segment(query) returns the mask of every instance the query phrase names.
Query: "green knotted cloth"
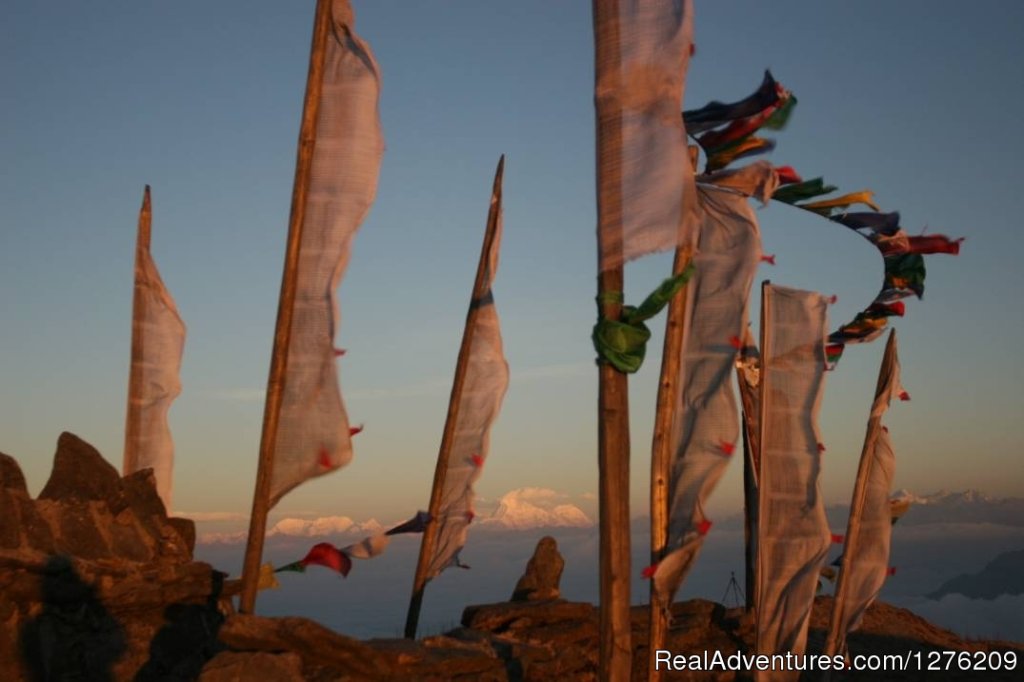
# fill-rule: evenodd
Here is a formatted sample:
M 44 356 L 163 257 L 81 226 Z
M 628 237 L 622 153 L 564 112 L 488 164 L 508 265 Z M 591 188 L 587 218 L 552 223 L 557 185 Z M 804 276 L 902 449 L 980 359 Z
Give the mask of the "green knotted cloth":
M 598 357 L 598 362 L 607 362 L 621 372 L 634 374 L 641 366 L 645 356 L 647 342 L 650 338 L 651 332 L 644 322 L 659 313 L 689 280 L 695 271 L 692 261 L 679 274 L 664 281 L 638 306 L 623 305 L 620 319 L 614 321 L 600 316 L 593 329 L 592 338 Z M 622 301 L 622 292 L 608 292 L 598 298 L 599 311 L 604 300 Z

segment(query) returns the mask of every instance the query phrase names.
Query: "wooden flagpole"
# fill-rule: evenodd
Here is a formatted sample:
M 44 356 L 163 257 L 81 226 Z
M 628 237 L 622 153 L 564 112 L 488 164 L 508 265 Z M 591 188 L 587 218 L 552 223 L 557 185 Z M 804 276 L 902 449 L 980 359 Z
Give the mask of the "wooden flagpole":
M 750 611 L 754 604 L 753 598 L 757 578 L 756 565 L 755 535 L 758 527 L 758 503 L 754 464 L 756 455 L 754 447 L 750 440 L 746 426 L 746 417 L 748 413 L 744 411 L 741 417 L 743 421 L 742 440 L 744 457 L 743 474 L 744 498 L 745 577 L 744 585 L 745 593 L 745 610 Z
M 456 366 L 445 425 L 436 463 L 429 507 L 430 517 L 423 534 L 404 632 L 406 638 L 415 638 L 430 564 L 434 554 L 439 526 L 437 519 L 440 509 L 450 455 L 453 444 L 473 336 L 480 307 L 477 303 L 489 293 L 488 268 L 490 252 L 499 225 L 504 159 L 503 154 L 498 163 L 493 185 L 492 196 L 497 198 L 491 203 L 488 215 L 486 230 Z
M 763 485 L 763 465 L 765 453 L 765 432 L 767 399 L 768 369 L 771 348 L 768 342 L 769 307 L 770 303 L 768 292 L 770 285 L 770 280 L 763 280 L 761 288 L 760 330 L 760 357 L 758 421 L 758 442 L 759 454 L 756 475 L 759 486 Z M 761 612 L 760 595 L 760 584 L 763 568 L 763 552 L 757 551 L 753 560 L 755 567 L 753 606 L 755 613 L 755 653 L 761 653 L 759 637 Z M 759 487 L 757 499 L 758 506 L 756 532 L 756 547 L 763 547 L 764 528 L 761 521 L 764 517 L 764 501 L 763 488 Z
M 626 375 L 606 362 L 599 365 L 598 429 L 600 547 L 599 552 L 600 605 L 599 610 L 599 678 L 611 682 L 630 680 L 632 662 L 630 604 L 629 451 L 628 383 Z M 607 259 L 621 262 L 622 208 L 621 191 L 622 113 L 621 104 L 613 98 L 595 97 L 596 115 L 598 243 L 599 263 Z M 620 64 L 618 3 L 605 0 L 592 0 L 595 64 Z M 598 303 L 603 318 L 617 320 L 622 315 L 623 267 L 619 266 L 598 272 Z M 608 90 L 619 90 L 619 69 L 614 67 L 606 76 Z M 600 75 L 595 68 L 595 82 Z
M 283 392 L 286 379 L 288 355 L 298 275 L 298 263 L 317 127 L 327 42 L 332 17 L 331 0 L 318 0 L 316 9 L 303 112 L 300 129 L 286 252 L 265 405 L 257 474 L 242 579 L 240 612 L 252 613 L 255 605 L 260 564 L 265 536 L 277 433 Z
M 144 338 L 139 321 L 143 312 L 144 301 L 139 295 L 137 278 L 142 265 L 142 254 L 149 251 L 151 239 L 151 201 L 150 186 L 146 185 L 138 219 L 133 295 L 131 353 L 124 448 L 122 473 L 127 474 L 136 470 L 139 456 L 138 448 L 141 426 L 141 406 L 136 401 L 141 392 L 144 379 L 143 373 L 137 369 L 137 360 L 142 360 L 144 353 Z
M 655 422 L 652 446 L 650 503 L 651 527 L 651 565 L 655 565 L 664 558 L 668 539 L 670 495 L 669 484 L 671 474 L 672 452 L 671 430 L 673 417 L 680 393 L 679 378 L 685 326 L 685 317 L 688 285 L 684 285 L 669 303 L 655 416 Z M 656 668 L 654 652 L 664 648 L 667 632 L 670 603 L 665 603 L 657 597 L 653 577 L 650 588 L 648 679 L 652 682 L 662 679 L 662 672 Z M 692 250 L 689 245 L 676 248 L 672 275 L 680 275 L 690 262 Z
M 843 564 L 840 568 L 834 595 L 829 628 L 823 653 L 829 657 L 842 652 L 844 642 L 840 641 L 839 624 L 843 618 L 842 605 L 849 584 L 846 579 L 847 569 L 855 551 L 859 539 L 861 518 L 863 513 L 867 488 L 867 481 L 873 465 L 873 451 L 881 429 L 881 415 L 871 415 L 869 419 L 854 487 L 843 551 Z M 885 348 L 876 386 L 876 397 L 880 395 L 896 360 L 896 341 L 895 330 L 891 330 Z
M 736 372 L 742 406 L 741 420 L 742 424 L 742 439 L 744 459 L 743 472 L 744 500 L 745 575 L 744 587 L 745 591 L 745 610 L 753 610 L 757 576 L 756 553 L 756 535 L 758 523 L 757 473 L 756 465 L 760 458 L 758 434 L 754 433 L 749 423 L 752 415 L 758 414 L 758 407 L 754 402 L 754 396 L 741 368 L 737 367 Z

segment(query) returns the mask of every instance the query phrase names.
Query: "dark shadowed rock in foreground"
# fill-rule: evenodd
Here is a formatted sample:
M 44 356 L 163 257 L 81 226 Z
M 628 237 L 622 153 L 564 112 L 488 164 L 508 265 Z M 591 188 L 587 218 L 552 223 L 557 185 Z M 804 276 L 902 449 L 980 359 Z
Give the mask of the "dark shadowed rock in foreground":
M 225 647 L 215 637 L 223 617 L 217 603 L 223 576 L 204 563 L 193 561 L 194 524 L 188 519 L 169 519 L 156 491 L 151 470 L 143 470 L 124 478 L 91 446 L 68 432 L 60 437 L 50 478 L 37 500 L 30 497 L 21 471 L 13 457 L 0 456 L 0 655 L 2 679 L 163 680 L 194 680 L 208 660 Z

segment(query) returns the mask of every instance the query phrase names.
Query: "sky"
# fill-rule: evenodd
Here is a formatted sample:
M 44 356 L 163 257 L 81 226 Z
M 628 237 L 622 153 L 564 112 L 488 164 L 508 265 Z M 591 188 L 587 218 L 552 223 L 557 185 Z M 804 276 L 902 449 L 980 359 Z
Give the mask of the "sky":
M 44 485 L 60 431 L 76 432 L 120 467 L 129 356 L 134 238 L 143 185 L 153 185 L 153 255 L 188 327 L 182 374 L 184 390 L 169 414 L 176 445 L 174 510 L 246 514 L 251 503 L 265 387 L 277 305 L 314 3 L 277 0 L 59 3 L 12 0 L 0 30 L 0 452 L 18 457 L 34 492 Z M 386 147 L 376 202 L 359 234 L 341 291 L 341 383 L 351 421 L 366 424 L 349 467 L 293 490 L 277 507 L 278 514 L 335 514 L 392 521 L 426 506 L 496 161 L 506 153 L 503 253 L 494 289 L 512 379 L 478 491 L 486 506 L 516 487 L 552 488 L 593 516 L 596 510 L 596 369 L 589 334 L 596 317 L 593 72 L 590 2 L 354 1 L 357 32 L 372 46 L 382 71 L 381 115 Z M 1016 171 L 1024 150 L 1021 131 L 1024 4 L 937 1 L 824 3 L 698 0 L 685 106 L 740 99 L 755 89 L 767 67 L 800 101 L 770 160 L 852 191 L 870 187 L 884 210 L 901 210 L 905 229 L 966 237 L 960 257 L 928 256 L 927 292 L 895 323 L 910 402 L 894 405 L 887 418 L 898 457 L 895 486 L 920 492 L 973 487 L 997 496 L 1024 496 L 1020 339 L 1024 336 Z M 839 296 L 829 315 L 833 328 L 871 301 L 881 283 L 881 262 L 872 246 L 855 234 L 784 205 L 759 210 L 765 250 L 778 258 L 756 278 Z M 821 421 L 827 452 L 822 484 L 827 503 L 849 500 L 883 343 L 850 348 L 827 382 Z M 648 361 L 630 383 L 632 452 L 631 515 L 646 515 L 650 443 L 663 322 L 656 319 Z M 627 266 L 626 298 L 636 303 L 670 272 L 670 257 L 661 254 Z M 722 480 L 710 513 L 738 509 L 742 484 L 738 463 Z

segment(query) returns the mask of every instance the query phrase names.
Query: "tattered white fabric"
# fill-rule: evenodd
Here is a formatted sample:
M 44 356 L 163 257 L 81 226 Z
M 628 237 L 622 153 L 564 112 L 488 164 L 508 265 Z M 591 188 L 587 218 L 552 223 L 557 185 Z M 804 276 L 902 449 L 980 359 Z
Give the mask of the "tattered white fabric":
M 696 559 L 710 524 L 703 508 L 737 447 L 739 436 L 739 418 L 731 381 L 739 340 L 747 325 L 750 288 L 760 259 L 761 244 L 757 218 L 747 198 L 757 193 L 762 186 L 778 181 L 770 165 L 753 164 L 730 176 L 730 187 L 699 183 L 697 187 L 701 220 L 698 249 L 694 258 L 695 272 L 688 285 L 679 379 L 680 395 L 672 420 L 671 441 L 674 453 L 669 485 L 670 499 L 667 553 L 658 564 L 653 576 L 656 598 L 666 609 Z
M 618 44 L 608 51 L 610 58 L 595 64 L 595 101 L 598 113 L 598 135 L 604 134 L 606 124 L 616 127 L 613 133 L 622 141 L 619 167 L 597 169 L 600 177 L 612 172 L 621 182 L 612 201 L 621 210 L 622 228 L 601 236 L 598 242 L 604 245 L 598 269 L 602 272 L 649 253 L 674 249 L 681 238 L 681 229 L 690 239 L 696 228 L 696 215 L 693 170 L 689 160 L 686 135 L 681 115 L 685 81 L 691 51 L 693 10 L 691 0 L 610 0 L 618 2 Z M 600 120 L 603 113 L 611 117 L 606 121 Z
M 483 295 L 470 304 L 478 309 L 472 329 L 466 328 L 472 335 L 454 433 L 437 520 L 439 527 L 433 553 L 429 561 L 426 579 L 432 579 L 452 565 L 462 566 L 458 555 L 465 543 L 469 526 L 475 515 L 473 508 L 474 495 L 473 484 L 480 476 L 488 454 L 490 429 L 499 412 L 509 382 L 509 369 L 504 355 L 499 320 L 495 307 L 491 286 L 497 271 L 502 230 L 500 185 L 492 195 L 491 205 L 497 207 L 497 228 L 488 253 Z
M 764 401 L 761 407 L 762 432 L 759 492 L 758 560 L 756 605 L 758 654 L 804 654 L 809 621 L 821 563 L 826 557 L 831 538 L 819 485 L 821 465 L 820 438 L 817 420 L 824 388 L 827 299 L 818 293 L 768 285 L 765 292 L 766 326 L 762 349 L 761 381 Z M 760 679 L 795 679 L 796 674 L 776 672 L 771 676 L 762 673 Z
M 375 196 L 383 146 L 378 107 L 379 69 L 369 46 L 355 34 L 348 0 L 335 0 L 325 59 L 323 85 L 299 257 L 297 289 L 275 453 L 270 498 L 272 507 L 287 492 L 306 480 L 344 466 L 353 458 L 349 424 L 339 388 L 334 341 L 340 319 L 336 291 L 349 261 L 352 241 Z
M 894 396 L 899 397 L 904 391 L 900 381 L 900 369 L 895 333 L 891 332 L 880 373 L 882 377 L 872 407 L 868 438 L 874 437 L 863 453 L 858 475 L 862 489 L 862 500 L 854 499 L 851 505 L 851 515 L 860 510 L 859 523 L 855 524 L 852 515 L 847 531 L 840 577 L 829 630 L 829 640 L 837 643 L 841 652 L 847 635 L 859 626 L 864 613 L 880 592 L 888 574 L 892 524 L 910 505 L 904 500 L 890 500 L 889 496 L 895 471 L 895 458 L 888 430 L 879 423 Z
M 145 239 L 141 234 L 136 248 L 133 327 L 133 351 L 131 360 L 124 462 L 124 475 L 146 468 L 153 468 L 158 493 L 169 513 L 172 499 L 174 446 L 168 423 L 168 413 L 173 400 L 181 393 L 180 368 L 186 331 L 173 299 L 164 284 L 149 250 L 147 223 Z M 143 209 L 148 224 L 149 197 L 148 188 Z

